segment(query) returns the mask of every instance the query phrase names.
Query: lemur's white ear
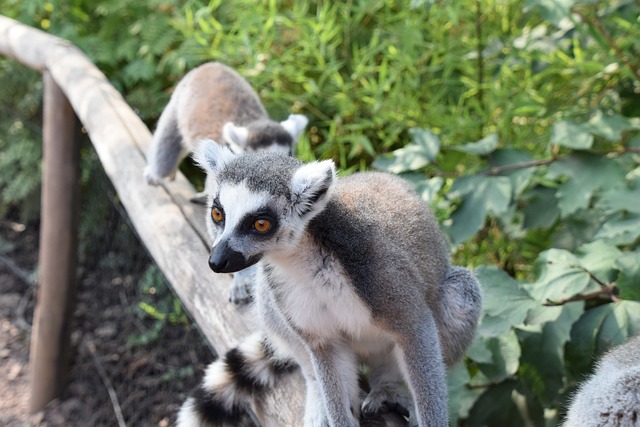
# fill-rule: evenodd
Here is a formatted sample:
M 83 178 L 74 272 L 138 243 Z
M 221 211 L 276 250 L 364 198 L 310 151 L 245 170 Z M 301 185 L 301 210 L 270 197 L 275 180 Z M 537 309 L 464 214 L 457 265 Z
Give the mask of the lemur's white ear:
M 221 145 L 210 139 L 203 139 L 198 142 L 196 148 L 193 153 L 194 160 L 208 173 L 217 173 L 223 168 L 225 164 L 232 160 L 236 156 L 226 147 Z
M 227 122 L 223 127 L 222 134 L 223 138 L 227 143 L 234 144 L 238 146 L 243 150 L 246 148 L 249 132 L 248 128 L 240 126 L 236 126 L 233 122 Z
M 283 128 L 291 135 L 295 145 L 308 123 L 308 120 L 306 116 L 298 114 L 291 114 L 288 118 L 280 123 Z
M 332 160 L 325 160 L 325 161 L 309 163 L 302 166 L 294 173 L 291 183 L 293 207 L 297 214 L 301 216 L 309 214 L 313 216 L 323 210 L 329 200 L 330 194 L 336 182 L 336 176 L 335 165 Z

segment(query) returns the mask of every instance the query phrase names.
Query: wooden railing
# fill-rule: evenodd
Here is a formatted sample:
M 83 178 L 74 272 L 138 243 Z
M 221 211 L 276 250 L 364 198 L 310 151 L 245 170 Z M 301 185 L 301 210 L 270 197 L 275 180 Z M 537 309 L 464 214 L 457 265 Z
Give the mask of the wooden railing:
M 231 279 L 224 275 L 213 275 L 207 265 L 208 241 L 202 208 L 187 202 L 196 191 L 181 173 L 174 182 L 158 187 L 148 186 L 142 177 L 147 149 L 152 135 L 106 78 L 78 48 L 68 42 L 0 15 L 0 53 L 43 73 L 44 83 L 44 102 L 42 211 L 39 262 L 39 285 L 32 337 L 30 361 L 31 394 L 30 409 L 37 412 L 60 393 L 68 361 L 71 311 L 75 294 L 77 231 L 78 206 L 79 142 L 79 123 L 85 129 L 140 238 L 171 285 L 212 346 L 220 353 L 237 344 L 250 330 L 250 321 L 234 306 L 226 301 Z M 256 402 L 254 411 L 263 426 L 300 425 L 305 390 L 300 375 L 293 375 L 281 383 L 263 402 Z

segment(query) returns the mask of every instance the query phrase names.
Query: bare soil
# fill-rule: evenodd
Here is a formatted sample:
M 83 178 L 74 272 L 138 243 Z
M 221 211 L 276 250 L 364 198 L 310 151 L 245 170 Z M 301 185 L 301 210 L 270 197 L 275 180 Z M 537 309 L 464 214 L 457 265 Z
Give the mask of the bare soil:
M 169 289 L 148 280 L 150 261 L 142 247 L 129 249 L 127 253 L 141 253 L 133 266 L 124 267 L 122 262 L 104 262 L 111 257 L 116 259 L 123 254 L 114 253 L 108 240 L 101 249 L 101 261 L 80 267 L 72 337 L 73 355 L 68 377 L 68 384 L 62 396 L 49 404 L 41 413 L 30 414 L 28 410 L 29 388 L 29 349 L 32 320 L 36 294 L 35 278 L 37 269 L 38 225 L 21 223 L 12 217 L 0 219 L 0 426 L 169 426 L 174 424 L 176 411 L 200 378 L 203 369 L 214 357 L 197 330 L 182 315 L 176 319 L 160 319 L 139 308 L 142 301 L 152 308 L 166 306 L 166 301 L 174 301 Z M 129 241 L 136 241 L 135 237 L 128 236 Z

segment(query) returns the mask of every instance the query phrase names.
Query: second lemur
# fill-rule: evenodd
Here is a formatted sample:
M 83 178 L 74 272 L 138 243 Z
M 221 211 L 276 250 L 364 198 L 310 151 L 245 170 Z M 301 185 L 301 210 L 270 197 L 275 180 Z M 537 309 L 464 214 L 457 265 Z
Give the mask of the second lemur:
M 292 154 L 295 146 L 308 121 L 304 115 L 292 114 L 286 120 L 279 122 L 270 119 L 258 96 L 248 82 L 229 66 L 210 61 L 188 72 L 179 83 L 159 119 L 147 156 L 147 166 L 144 172 L 145 177 L 150 184 L 157 185 L 164 179 L 173 179 L 180 161 L 193 151 L 197 142 L 204 139 L 220 141 L 228 145 L 235 152 L 248 151 L 276 151 Z

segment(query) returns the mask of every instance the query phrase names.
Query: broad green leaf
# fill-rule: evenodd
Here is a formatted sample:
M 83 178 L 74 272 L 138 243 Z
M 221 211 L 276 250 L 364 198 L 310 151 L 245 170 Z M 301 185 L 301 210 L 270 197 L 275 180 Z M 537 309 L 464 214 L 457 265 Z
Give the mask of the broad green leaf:
M 631 189 L 625 186 L 616 187 L 609 190 L 604 193 L 598 203 L 597 206 L 603 209 L 604 212 L 610 214 L 619 211 L 623 211 L 640 214 L 640 184 L 635 188 Z
M 449 148 L 459 151 L 482 156 L 486 155 L 494 151 L 497 147 L 499 142 L 497 134 L 491 133 L 486 137 L 480 140 L 475 142 L 469 143 L 459 146 L 454 146 Z
M 569 121 L 560 121 L 553 124 L 551 136 L 551 144 L 563 146 L 577 150 L 584 150 L 592 148 L 594 138 L 589 129 L 589 126 L 585 124 L 580 124 Z
M 420 196 L 424 202 L 429 204 L 433 202 L 438 192 L 444 184 L 444 179 L 440 177 L 434 177 L 429 179 L 420 181 L 415 184 L 416 191 Z
M 499 149 L 494 152 L 491 159 L 492 166 L 501 167 L 505 167 L 515 165 L 519 165 L 527 163 L 533 160 L 526 152 L 514 149 Z M 524 168 L 504 171 L 499 175 L 508 177 L 511 179 L 515 197 L 516 196 L 520 195 L 526 188 L 529 184 L 532 177 L 536 169 L 532 167 L 526 167 Z
M 486 266 L 481 266 L 474 270 L 483 290 L 483 315 L 479 329 L 479 333 L 486 336 L 496 336 L 523 322 L 531 308 L 539 305 L 527 292 L 520 283 L 511 278 L 502 270 L 496 267 Z
M 372 167 L 394 173 L 399 173 L 420 170 L 434 161 L 439 151 L 439 137 L 426 129 L 420 129 L 414 128 L 409 130 L 412 141 L 404 147 L 379 157 L 373 163 Z
M 640 302 L 634 301 L 622 301 L 598 306 L 586 311 L 574 325 L 571 331 L 571 340 L 567 348 L 567 367 L 576 375 L 586 372 L 595 357 L 614 346 L 621 344 L 630 337 L 640 333 Z
M 620 290 L 620 298 L 627 300 L 631 300 L 640 301 L 640 249 L 636 249 L 636 251 L 622 254 L 615 264 L 616 268 L 619 268 L 620 275 L 617 281 L 617 285 Z
M 625 171 L 617 160 L 602 156 L 585 153 L 575 153 L 555 163 L 549 168 L 548 177 L 568 176 L 567 181 L 561 185 L 556 194 L 559 200 L 558 205 L 562 217 L 565 218 L 580 209 L 587 208 L 596 190 L 599 189 L 604 191 L 621 185 L 624 181 Z
M 550 249 L 541 253 L 536 261 L 537 266 L 541 272 L 537 281 L 531 284 L 524 285 L 525 288 L 533 298 L 542 303 L 551 302 L 557 302 L 581 293 L 589 286 L 591 279 L 588 273 L 581 264 L 580 259 L 568 251 L 559 249 Z
M 435 160 L 440 150 L 440 138 L 428 129 L 412 128 L 408 130 L 412 143 L 420 147 L 425 154 L 426 157 L 431 161 Z
M 516 391 L 517 381 L 508 380 L 487 388 L 483 394 L 478 399 L 471 410 L 469 416 L 464 425 L 470 427 L 499 426 L 525 426 L 526 424 L 519 409 L 514 401 L 513 396 Z
M 616 114 L 610 115 L 606 115 L 599 109 L 588 122 L 588 126 L 591 133 L 597 135 L 614 142 L 620 140 L 623 132 L 635 128 L 636 120 L 631 119 Z
M 467 417 L 471 408 L 480 395 L 482 394 L 483 390 L 479 388 L 469 388 L 470 377 L 469 372 L 463 363 L 458 363 L 447 371 L 447 383 L 449 415 L 450 425 L 458 425 L 458 419 Z
M 459 179 L 452 186 L 450 196 L 463 195 L 462 202 L 452 216 L 452 223 L 448 230 L 450 236 L 454 244 L 458 244 L 475 234 L 483 225 L 487 213 L 501 214 L 507 210 L 511 201 L 512 187 L 508 177 L 489 177 L 477 175 L 463 179 Z
M 520 374 L 529 386 L 545 405 L 550 405 L 559 394 L 564 385 L 564 344 L 569 341 L 571 328 L 583 313 L 583 302 L 564 304 L 558 317 L 555 321 L 536 326 L 524 328 L 518 332 L 522 347 L 522 352 Z
M 520 345 L 517 338 L 514 329 L 494 337 L 485 337 L 481 335 L 479 339 L 490 352 L 492 356 L 489 363 L 475 361 L 482 374 L 473 378 L 471 384 L 476 385 L 480 385 L 488 383 L 496 383 L 512 377 L 518 370 L 521 353 Z
M 614 241 L 618 244 L 631 244 L 637 240 L 640 235 L 640 214 L 631 214 L 629 215 L 615 215 L 604 223 L 595 236 L 597 239 L 608 239 Z
M 612 274 L 616 260 L 622 256 L 622 252 L 614 245 L 601 240 L 597 240 L 590 243 L 585 244 L 578 248 L 576 252 L 583 267 L 592 274 L 596 276 L 600 280 L 605 283 L 616 278 Z
M 560 213 L 557 205 L 558 201 L 556 197 L 556 190 L 552 188 L 538 186 L 532 189 L 525 194 L 523 198 L 526 202 L 525 206 L 521 209 L 525 217 L 524 224 L 524 228 L 528 229 L 539 228 L 549 228 L 554 225 L 558 218 Z

